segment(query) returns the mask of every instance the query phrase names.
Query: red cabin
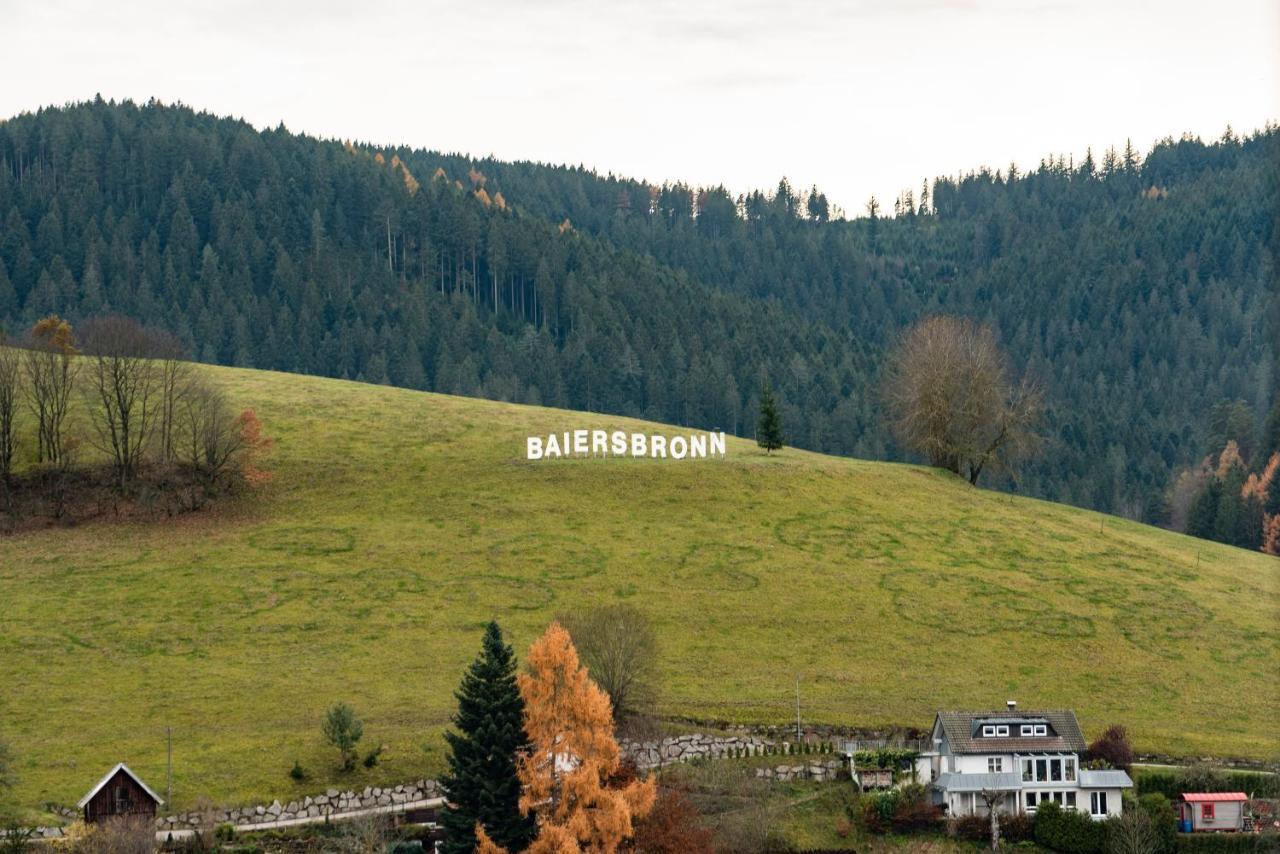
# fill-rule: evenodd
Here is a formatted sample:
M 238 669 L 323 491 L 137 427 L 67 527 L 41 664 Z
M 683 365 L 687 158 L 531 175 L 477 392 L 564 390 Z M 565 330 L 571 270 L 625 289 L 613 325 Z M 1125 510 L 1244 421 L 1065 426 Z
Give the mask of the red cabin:
M 1243 830 L 1244 808 L 1248 798 L 1243 792 L 1219 792 L 1217 793 L 1185 793 L 1180 796 L 1178 805 L 1180 821 L 1180 831 L 1185 832 L 1230 832 Z

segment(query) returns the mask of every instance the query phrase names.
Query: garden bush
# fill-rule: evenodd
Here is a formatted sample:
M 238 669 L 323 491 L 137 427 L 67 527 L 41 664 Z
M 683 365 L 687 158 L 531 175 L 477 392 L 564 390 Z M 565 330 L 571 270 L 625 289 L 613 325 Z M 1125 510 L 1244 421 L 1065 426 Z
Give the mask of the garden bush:
M 1144 769 L 1136 769 L 1134 776 L 1135 790 L 1138 796 L 1158 791 L 1172 801 L 1185 791 L 1240 791 L 1258 798 L 1269 799 L 1280 798 L 1280 775 L 1246 771 L 1215 768 L 1211 774 L 1199 769 L 1166 770 L 1162 769 Z M 1192 789 L 1186 786 L 1205 787 Z
M 1233 854 L 1240 852 L 1280 852 L 1280 838 L 1273 834 L 1264 835 L 1237 833 L 1178 834 L 1176 851 L 1192 854 Z
M 912 832 L 935 828 L 941 821 L 941 810 L 932 804 L 928 790 L 919 785 L 914 784 L 886 792 L 867 794 L 862 797 L 861 814 L 863 827 L 870 833 L 885 833 L 891 830 L 897 832 Z
M 1105 848 L 1107 823 L 1095 821 L 1085 814 L 1074 810 L 1063 810 L 1057 803 L 1049 802 L 1039 806 L 1036 813 L 1034 828 L 1034 838 L 1037 844 L 1064 854 L 1101 854 Z

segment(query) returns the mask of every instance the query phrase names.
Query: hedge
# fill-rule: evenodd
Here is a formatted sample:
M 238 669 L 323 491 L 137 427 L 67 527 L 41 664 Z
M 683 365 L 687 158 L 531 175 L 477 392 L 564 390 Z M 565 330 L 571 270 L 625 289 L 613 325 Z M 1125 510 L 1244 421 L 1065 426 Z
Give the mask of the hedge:
M 1094 820 L 1084 813 L 1073 810 L 1064 810 L 1057 803 L 1049 802 L 1039 806 L 1036 813 L 1034 829 L 1035 842 L 1043 847 L 1066 854 L 1100 854 L 1105 849 L 1108 823 Z
M 1225 791 L 1251 793 L 1257 798 L 1275 799 L 1280 798 L 1280 775 L 1266 773 L 1221 769 L 1222 782 L 1211 787 L 1211 791 Z M 1161 770 L 1135 769 L 1134 777 L 1135 791 L 1139 796 L 1153 792 L 1163 794 L 1172 801 L 1176 801 L 1183 792 L 1178 771 L 1159 769 Z
M 1231 854 L 1238 852 L 1280 852 L 1280 838 L 1273 834 L 1264 835 L 1240 833 L 1198 833 L 1198 834 L 1178 834 L 1176 851 L 1191 854 L 1199 854 L 1211 852 L 1224 852 Z

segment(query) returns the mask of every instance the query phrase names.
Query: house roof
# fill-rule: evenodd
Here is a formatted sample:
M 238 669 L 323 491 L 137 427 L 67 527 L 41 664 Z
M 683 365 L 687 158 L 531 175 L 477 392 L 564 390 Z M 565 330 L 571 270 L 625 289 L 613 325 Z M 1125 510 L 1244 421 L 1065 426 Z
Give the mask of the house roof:
M 1004 709 L 993 711 L 938 711 L 935 725 L 941 725 L 952 751 L 958 754 L 1041 752 L 1083 752 L 1087 747 L 1074 712 L 1069 710 L 1025 711 Z M 1029 721 L 1043 722 L 1048 725 L 1049 736 L 1036 736 L 982 737 L 980 726 L 985 723 L 1017 725 Z
M 1245 801 L 1249 800 L 1246 794 L 1239 792 L 1221 792 L 1217 793 L 1184 793 L 1180 796 L 1183 801 L 1190 802 L 1224 802 Z
M 1130 777 L 1125 771 L 1108 769 L 1099 770 L 1081 769 L 1079 773 L 1079 787 L 1084 788 L 1130 788 L 1134 785 Z
M 122 771 L 126 774 L 158 804 L 164 804 L 163 800 L 153 791 L 133 772 L 122 762 L 111 769 L 77 804 L 78 808 L 83 809 L 116 774 Z
M 936 788 L 946 791 L 955 792 L 1005 791 L 1021 789 L 1021 781 L 1019 776 L 1016 772 L 993 773 L 965 773 L 945 772 L 940 774 L 934 784 Z

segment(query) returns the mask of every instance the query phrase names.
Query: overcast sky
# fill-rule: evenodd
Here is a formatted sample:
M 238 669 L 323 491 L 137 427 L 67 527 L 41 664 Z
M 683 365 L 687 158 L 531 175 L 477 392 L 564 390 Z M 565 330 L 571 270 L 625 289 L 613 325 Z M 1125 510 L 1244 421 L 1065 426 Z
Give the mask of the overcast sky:
M 873 193 L 887 200 L 925 178 L 986 165 L 1035 165 L 1044 154 L 1096 152 L 1131 137 L 1144 151 L 1157 138 L 1186 131 L 1215 139 L 1227 124 L 1246 132 L 1280 116 L 1280 0 L 1168 0 L 1140 2 L 905 0 L 749 0 L 444 0 L 164 2 L 107 3 L 100 0 L 0 0 L 0 116 L 92 97 L 158 99 L 324 136 L 588 166 L 643 179 L 726 184 L 732 192 L 774 185 L 782 174 L 802 188 L 815 182 L 851 214 Z

